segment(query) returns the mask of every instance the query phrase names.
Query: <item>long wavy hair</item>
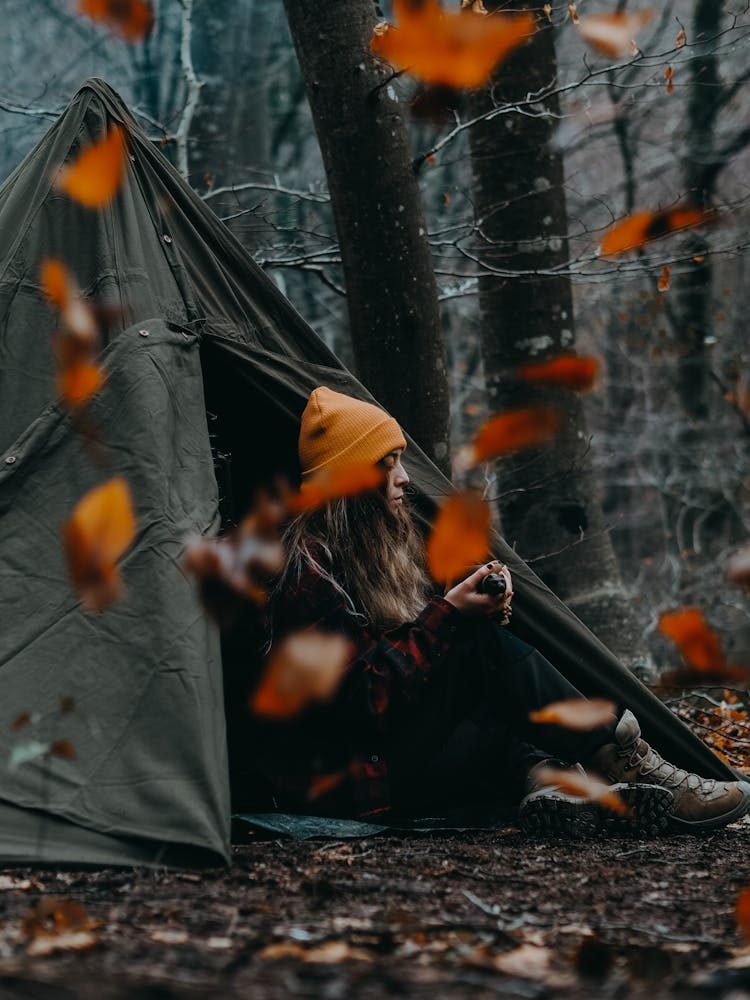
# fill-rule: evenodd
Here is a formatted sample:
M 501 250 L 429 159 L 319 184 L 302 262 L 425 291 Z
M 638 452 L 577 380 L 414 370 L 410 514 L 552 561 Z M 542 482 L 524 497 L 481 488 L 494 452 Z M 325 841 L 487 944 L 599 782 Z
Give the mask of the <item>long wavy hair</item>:
M 315 510 L 302 513 L 289 523 L 283 535 L 283 542 L 287 558 L 285 568 L 275 588 L 276 593 L 297 586 L 303 574 L 311 569 L 328 580 L 341 595 L 349 612 L 358 623 L 379 630 L 394 627 L 416 618 L 429 599 L 432 585 L 425 568 L 424 542 L 407 507 L 393 507 L 380 490 L 348 497 L 338 498 Z

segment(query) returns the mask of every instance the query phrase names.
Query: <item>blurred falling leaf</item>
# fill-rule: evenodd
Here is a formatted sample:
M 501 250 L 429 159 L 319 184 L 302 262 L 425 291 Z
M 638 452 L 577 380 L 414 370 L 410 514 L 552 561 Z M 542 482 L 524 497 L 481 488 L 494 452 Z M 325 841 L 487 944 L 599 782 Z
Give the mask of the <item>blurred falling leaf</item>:
M 674 232 L 704 224 L 713 220 L 714 213 L 687 205 L 658 212 L 640 212 L 627 217 L 610 228 L 601 243 L 601 255 L 606 256 L 615 255 L 622 252 L 639 247 L 650 241 L 658 239 Z
M 32 721 L 31 713 L 27 712 L 23 712 L 14 719 L 11 728 L 15 731 L 19 730 Z
M 40 278 L 43 291 L 48 300 L 59 312 L 64 334 L 68 334 L 80 341 L 81 349 L 92 349 L 98 345 L 98 329 L 93 309 L 81 296 L 74 278 L 62 262 L 55 259 L 48 258 L 41 263 Z
M 154 18 L 153 10 L 149 0 L 78 0 L 78 13 L 106 24 L 109 28 L 127 41 L 133 42 L 145 39 L 153 28 Z
M 335 773 L 314 775 L 311 780 L 307 790 L 306 799 L 309 801 L 313 801 L 327 794 L 334 789 L 339 786 L 346 777 L 346 772 L 333 772 Z
M 746 589 L 750 589 L 750 545 L 747 545 L 730 558 L 727 564 L 726 571 L 726 575 L 729 582 L 734 585 Z
M 561 385 L 579 391 L 587 391 L 592 388 L 597 374 L 599 364 L 597 358 L 590 356 L 565 355 L 540 363 L 526 366 L 518 370 L 518 377 L 522 380 L 528 382 Z
M 667 82 L 667 93 L 672 94 L 674 90 L 674 84 L 673 80 L 674 74 L 672 66 L 668 66 L 665 71 L 664 75 Z
M 429 571 L 435 581 L 448 582 L 464 578 L 471 567 L 484 562 L 489 552 L 490 508 L 477 491 L 466 491 L 449 497 L 442 506 L 435 520 L 426 547 L 427 562 Z
M 71 365 L 59 371 L 57 377 L 57 383 L 58 393 L 69 409 L 75 410 L 85 405 L 102 386 L 106 379 L 106 374 L 101 367 L 93 363 L 82 361 Z
M 567 770 L 548 767 L 539 767 L 534 773 L 540 784 L 549 787 L 558 787 L 565 793 L 599 803 L 614 812 L 624 815 L 629 813 L 628 807 L 617 792 L 611 789 L 609 785 L 600 780 L 578 770 Z
M 477 16 L 483 12 L 477 8 L 455 12 L 443 9 L 438 0 L 426 0 L 418 4 L 405 0 L 394 0 L 394 14 L 398 25 L 379 24 L 374 32 L 370 44 L 371 50 L 386 60 L 397 69 L 406 71 L 427 83 L 444 85 L 455 88 L 477 88 L 486 81 L 498 63 L 534 33 L 536 27 L 532 14 Z
M 460 458 L 459 464 L 466 462 L 471 466 L 522 449 L 538 446 L 548 441 L 559 429 L 562 417 L 558 410 L 547 407 L 526 407 L 501 414 L 491 419 L 481 427 L 472 444 Z
M 612 721 L 616 716 L 616 707 L 613 702 L 603 699 L 569 699 L 550 704 L 540 709 L 529 713 L 529 720 L 534 723 L 555 724 L 574 731 L 589 731 Z
M 570 3 L 568 6 L 568 11 L 570 15 L 572 22 L 576 25 L 580 23 L 580 20 L 575 3 Z
M 339 685 L 351 648 L 350 644 L 341 634 L 320 632 L 310 629 L 288 636 L 271 650 L 258 686 L 250 698 L 250 709 L 258 716 L 276 719 L 287 719 L 296 715 L 313 702 L 325 701 L 331 698 Z
M 665 265 L 658 279 L 657 285 L 659 292 L 665 292 L 669 290 L 671 281 L 671 270 L 669 266 Z
M 353 495 L 375 489 L 384 481 L 384 471 L 378 466 L 368 464 L 353 466 L 328 473 L 324 472 L 313 479 L 303 482 L 300 493 L 289 498 L 288 505 L 291 513 L 298 513 L 318 507 L 336 498 Z
M 72 199 L 89 208 L 100 208 L 106 205 L 112 200 L 123 181 L 125 175 L 126 151 L 124 132 L 119 126 L 113 125 L 105 138 L 84 150 L 73 163 L 62 167 L 57 178 L 56 185 Z
M 577 21 L 579 32 L 586 42 L 599 53 L 611 58 L 619 58 L 628 54 L 634 37 L 653 17 L 653 10 L 642 10 L 634 12 L 616 12 L 600 14 L 589 14 Z
M 676 611 L 662 614 L 659 620 L 658 626 L 661 633 L 674 642 L 685 660 L 690 666 L 699 671 L 710 671 L 719 669 L 725 665 L 725 656 L 719 638 L 708 626 L 701 611 L 696 608 L 686 608 Z
M 119 476 L 89 491 L 78 503 L 62 530 L 71 581 L 88 609 L 102 611 L 118 598 L 122 589 L 116 563 L 132 542 L 135 535 L 136 523 L 130 490 L 125 480 Z
M 51 755 L 63 759 L 75 759 L 76 755 L 74 748 L 70 741 L 65 739 L 61 739 L 52 743 L 49 751 Z
M 735 910 L 736 920 L 738 927 L 746 941 L 750 942 L 750 885 L 742 890 L 737 898 Z

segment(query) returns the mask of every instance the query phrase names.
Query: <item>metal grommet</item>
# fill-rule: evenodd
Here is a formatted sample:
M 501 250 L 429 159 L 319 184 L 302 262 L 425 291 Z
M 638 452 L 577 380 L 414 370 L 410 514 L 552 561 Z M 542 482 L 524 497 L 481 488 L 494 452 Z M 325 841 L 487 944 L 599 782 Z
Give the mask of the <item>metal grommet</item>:
M 146 329 L 140 329 L 138 332 L 140 336 L 144 337 L 148 337 L 150 332 Z
M 377 754 L 373 754 L 370 758 L 370 761 L 374 763 L 378 763 L 380 759 L 380 758 Z
M 162 238 L 164 243 L 171 244 L 173 241 L 171 236 L 167 234 L 163 234 Z
M 14 464 L 17 460 L 16 456 L 7 456 L 5 459 L 5 464 L 10 465 Z

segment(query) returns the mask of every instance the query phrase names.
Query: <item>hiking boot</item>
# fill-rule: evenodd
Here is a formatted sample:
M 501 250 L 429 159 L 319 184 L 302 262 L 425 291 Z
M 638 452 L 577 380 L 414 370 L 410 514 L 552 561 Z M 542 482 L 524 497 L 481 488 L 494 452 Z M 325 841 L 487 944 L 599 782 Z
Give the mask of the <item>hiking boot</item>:
M 525 833 L 536 836 L 563 836 L 573 838 L 591 838 L 601 834 L 624 834 L 638 837 L 657 836 L 666 831 L 673 806 L 673 794 L 665 788 L 645 783 L 616 783 L 610 788 L 617 792 L 627 807 L 627 814 L 618 814 L 596 801 L 568 793 L 558 786 L 542 785 L 539 779 L 541 769 L 550 767 L 567 769 L 571 766 L 555 760 L 544 760 L 531 769 L 527 778 L 527 793 L 521 802 L 519 812 L 521 828 Z M 584 769 L 579 763 L 573 767 L 584 775 Z
M 640 726 L 632 712 L 625 710 L 614 732 L 615 742 L 602 747 L 586 762 L 609 780 L 652 784 L 669 790 L 675 795 L 670 824 L 686 831 L 708 829 L 725 825 L 738 819 L 750 810 L 750 784 L 744 781 L 726 782 L 703 778 L 667 762 L 641 738 Z

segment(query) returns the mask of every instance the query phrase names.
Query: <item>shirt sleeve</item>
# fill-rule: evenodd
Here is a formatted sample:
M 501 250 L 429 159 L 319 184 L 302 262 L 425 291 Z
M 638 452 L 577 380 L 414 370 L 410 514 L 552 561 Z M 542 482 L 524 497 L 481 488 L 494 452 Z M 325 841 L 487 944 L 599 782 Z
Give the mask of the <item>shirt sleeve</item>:
M 432 597 L 415 620 L 381 632 L 359 623 L 347 608 L 346 600 L 327 579 L 310 571 L 301 581 L 298 588 L 282 600 L 274 615 L 275 631 L 284 634 L 310 627 L 345 634 L 351 643 L 351 655 L 344 670 L 343 679 L 331 708 L 345 709 L 347 719 L 352 722 L 365 716 L 385 723 L 390 709 L 416 702 L 425 688 L 430 672 L 457 642 L 465 637 L 468 619 L 442 597 Z

